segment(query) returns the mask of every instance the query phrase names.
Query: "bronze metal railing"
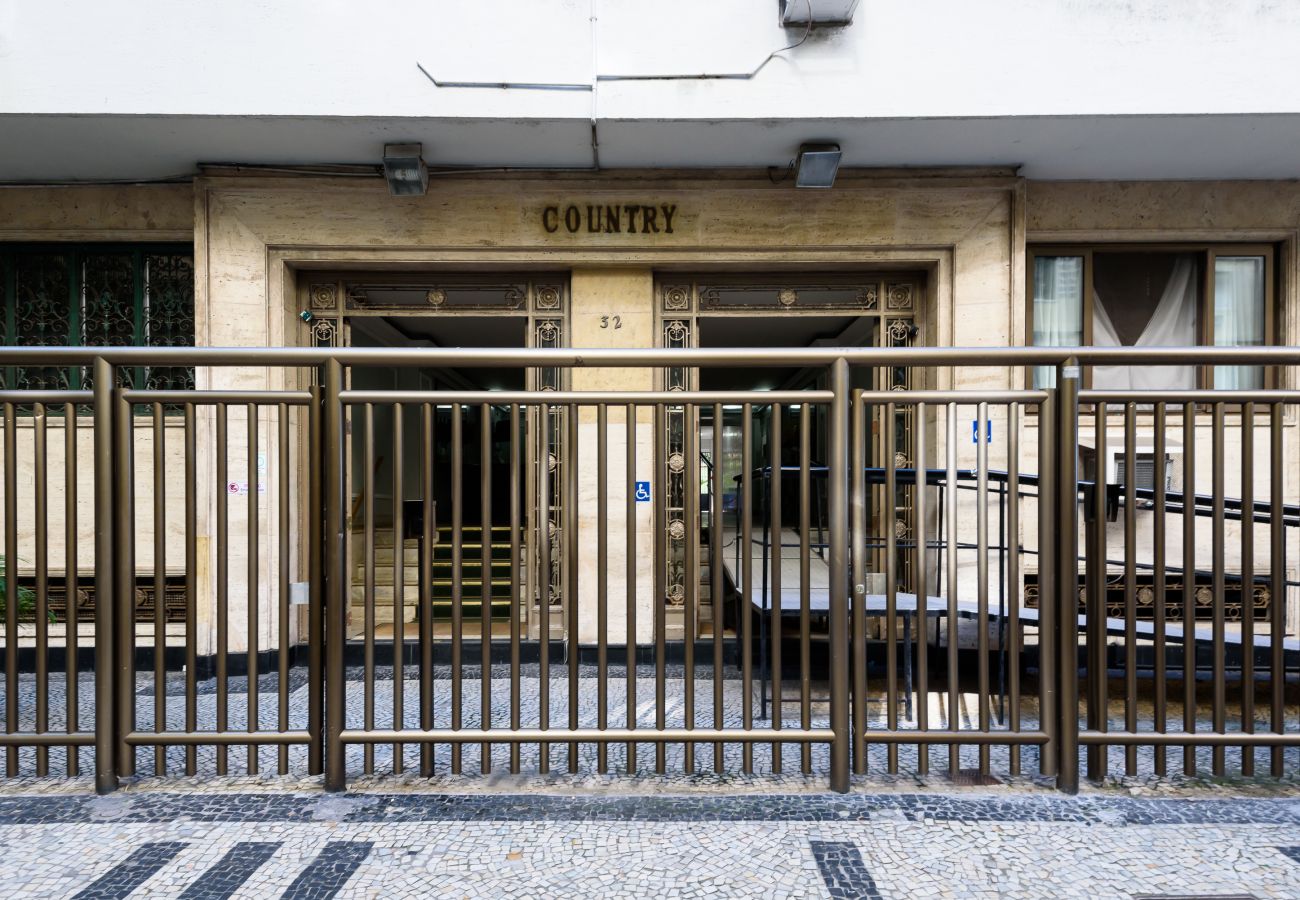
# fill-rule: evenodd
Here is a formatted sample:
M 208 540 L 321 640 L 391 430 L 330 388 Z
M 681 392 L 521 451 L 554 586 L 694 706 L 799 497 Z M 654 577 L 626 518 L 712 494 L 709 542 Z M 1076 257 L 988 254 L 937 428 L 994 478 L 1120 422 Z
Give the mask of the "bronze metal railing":
M 447 770 L 582 768 L 586 745 L 599 772 L 649 767 L 697 772 L 696 747 L 712 747 L 711 769 L 779 772 L 788 761 L 846 791 L 852 774 L 900 770 L 905 749 L 923 774 L 939 751 L 952 775 L 973 772 L 1020 774 L 1025 755 L 1066 791 L 1077 790 L 1082 749 L 1089 778 L 1106 774 L 1108 746 L 1124 747 L 1125 772 L 1138 772 L 1138 747 L 1153 748 L 1155 772 L 1167 771 L 1166 747 L 1182 747 L 1189 774 L 1203 746 L 1218 776 L 1234 748 L 1246 776 L 1264 747 L 1278 777 L 1300 733 L 1287 715 L 1287 669 L 1300 654 L 1287 637 L 1288 529 L 1299 522 L 1293 478 L 1298 390 L 1134 392 L 1080 390 L 1081 365 L 1268 365 L 1289 385 L 1300 357 L 1294 348 L 927 348 L 698 350 L 487 350 L 0 348 L 0 364 L 90 367 L 93 391 L 2 390 L 5 774 L 47 776 L 56 750 L 69 777 L 80 774 L 81 749 L 93 746 L 98 791 L 134 776 L 148 747 L 154 775 L 227 774 L 233 746 L 258 773 L 264 748 L 280 774 L 304 768 L 338 791 L 353 773 Z M 558 367 L 777 367 L 819 370 L 821 388 L 795 391 L 534 391 L 350 389 L 349 373 L 369 367 L 503 368 Z M 1042 390 L 879 390 L 860 386 L 885 367 L 912 367 L 930 385 L 958 367 L 1017 373 L 1029 366 L 1056 366 L 1056 386 Z M 194 365 L 203 386 L 220 370 L 257 366 L 302 389 L 153 391 L 121 386 L 119 369 Z M 50 579 L 60 562 L 70 592 L 82 571 L 94 572 L 94 619 L 88 634 L 50 614 Z M 1160 465 L 1180 433 L 1183 487 L 1137 483 L 1139 445 Z M 184 581 L 185 622 L 167 622 L 160 591 L 178 569 Z M 555 422 L 566 454 L 559 484 L 536 432 Z M 729 529 L 721 447 L 739 441 Z M 1107 434 L 1122 434 L 1124 482 L 1109 484 Z M 703 428 L 713 429 L 708 485 L 695 484 Z M 993 635 L 1009 660 L 1005 687 L 992 681 Z M 648 517 L 631 489 L 644 473 L 652 457 Z M 156 597 L 148 619 L 137 614 L 136 591 L 150 580 Z M 754 711 L 756 686 L 774 696 L 769 723 Z M 1122 613 L 1111 617 L 1106 585 L 1119 579 Z M 52 463 L 50 428 L 63 428 L 62 462 Z M 407 585 L 413 587 L 414 641 L 406 634 Z M 391 633 L 378 614 L 391 578 Z M 668 410 L 685 430 L 670 453 Z M 93 540 L 79 502 L 93 497 Z M 1229 615 L 1230 583 L 1246 606 Z M 709 504 L 707 534 L 701 534 L 702 488 Z M 1210 697 L 1198 697 L 1197 676 L 1207 672 Z M 1089 440 L 1095 472 L 1079 468 Z M 400 450 L 381 462 L 380 441 Z

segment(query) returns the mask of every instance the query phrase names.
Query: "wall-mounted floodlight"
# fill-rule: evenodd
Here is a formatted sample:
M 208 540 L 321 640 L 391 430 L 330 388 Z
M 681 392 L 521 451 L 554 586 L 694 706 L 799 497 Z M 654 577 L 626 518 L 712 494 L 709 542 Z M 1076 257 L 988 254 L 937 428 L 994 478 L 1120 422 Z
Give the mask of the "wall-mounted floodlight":
M 842 156 L 840 145 L 832 143 L 801 144 L 796 164 L 796 187 L 803 188 L 829 189 L 833 186 Z
M 855 9 L 860 0 L 781 0 L 781 22 L 783 26 L 801 25 L 846 25 L 851 23 Z
M 422 157 L 422 146 L 419 142 L 408 144 L 386 144 L 384 148 L 383 166 L 390 193 L 395 196 L 422 196 L 426 193 L 428 185 L 428 169 Z

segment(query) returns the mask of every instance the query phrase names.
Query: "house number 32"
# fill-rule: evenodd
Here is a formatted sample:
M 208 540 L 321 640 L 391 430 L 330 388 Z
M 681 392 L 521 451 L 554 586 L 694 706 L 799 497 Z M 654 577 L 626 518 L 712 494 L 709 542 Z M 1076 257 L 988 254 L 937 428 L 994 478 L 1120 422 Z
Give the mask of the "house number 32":
M 622 325 L 620 315 L 615 315 L 611 316 L 605 315 L 600 317 L 600 327 L 603 329 L 609 329 L 611 326 L 615 329 L 621 329 Z

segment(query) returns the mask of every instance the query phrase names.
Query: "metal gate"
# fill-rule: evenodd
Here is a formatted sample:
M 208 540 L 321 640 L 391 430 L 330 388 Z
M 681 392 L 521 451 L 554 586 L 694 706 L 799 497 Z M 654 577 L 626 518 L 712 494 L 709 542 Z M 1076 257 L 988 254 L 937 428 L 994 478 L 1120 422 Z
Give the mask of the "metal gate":
M 1183 747 L 1183 770 L 1253 773 L 1259 747 L 1279 777 L 1300 738 L 1286 671 L 1300 660 L 1287 617 L 1297 526 L 1294 391 L 1081 392 L 1080 364 L 1273 365 L 1282 384 L 1300 358 L 1293 349 L 985 350 L 914 348 L 695 351 L 0 348 L 0 366 L 84 367 L 92 390 L 2 390 L 5 774 L 78 776 L 90 751 L 100 792 L 129 777 L 308 771 L 339 791 L 353 778 L 413 768 L 422 774 L 506 771 L 778 773 L 788 766 L 847 791 L 852 775 L 945 767 L 955 777 L 993 778 L 1035 768 L 1067 790 L 1109 772 L 1108 747 L 1124 747 L 1123 771 L 1167 771 L 1166 747 Z M 435 365 L 442 367 L 824 367 L 828 389 L 618 392 L 346 389 L 347 367 Z M 854 368 L 925 371 L 910 384 L 960 382 L 956 369 L 1013 375 L 1026 365 L 1057 367 L 1056 388 L 852 390 Z M 526 453 L 529 423 L 562 422 L 568 479 L 551 489 L 554 467 Z M 394 456 L 387 513 L 369 483 L 378 411 L 388 409 Z M 201 389 L 171 392 L 131 386 L 130 371 L 195 365 Z M 561 617 L 525 615 L 528 605 L 549 609 L 553 553 L 563 548 Z M 910 422 L 912 457 L 884 453 L 884 466 L 869 466 L 868 446 L 895 447 L 898 422 Z M 230 388 L 242 366 L 271 370 L 284 390 Z M 734 435 L 734 475 L 701 459 L 702 431 L 716 449 Z M 1182 434 L 1178 476 L 1158 477 L 1174 435 Z M 394 620 L 386 638 L 376 612 L 386 581 Z M 366 461 L 360 486 L 349 476 L 349 452 Z M 557 495 L 570 512 L 557 522 L 544 507 Z M 685 578 L 669 578 L 673 557 L 685 559 Z M 1197 677 L 1209 675 L 1210 697 L 1197 696 Z

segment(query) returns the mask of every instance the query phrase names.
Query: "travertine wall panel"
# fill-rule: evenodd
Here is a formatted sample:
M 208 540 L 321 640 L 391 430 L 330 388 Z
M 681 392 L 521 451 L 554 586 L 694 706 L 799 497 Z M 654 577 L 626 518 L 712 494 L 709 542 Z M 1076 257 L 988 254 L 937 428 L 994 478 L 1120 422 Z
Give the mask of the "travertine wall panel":
M 1279 343 L 1300 344 L 1300 285 L 1297 281 L 1300 222 L 1300 182 L 1209 181 L 1201 182 L 1027 182 L 1026 226 L 1029 242 L 1271 242 L 1278 247 L 1276 266 L 1280 295 Z M 1300 459 L 1295 410 L 1287 413 L 1284 441 L 1284 496 L 1290 504 L 1300 499 Z M 1229 414 L 1224 436 L 1226 496 L 1242 496 L 1240 417 Z M 1195 491 L 1208 495 L 1213 488 L 1210 460 L 1214 436 L 1208 412 L 1200 417 L 1196 430 Z M 1257 420 L 1254 478 L 1256 499 L 1267 497 L 1269 473 L 1266 421 Z M 1225 527 L 1225 560 L 1230 571 L 1240 571 L 1240 523 L 1226 522 Z M 1196 550 L 1199 568 L 1209 568 L 1213 547 L 1210 519 L 1197 522 Z M 1256 527 L 1254 559 L 1257 573 L 1268 564 L 1269 554 L 1264 527 Z M 1286 538 L 1290 577 L 1294 578 L 1300 554 L 1300 538 L 1292 528 Z M 1123 536 L 1122 522 L 1107 526 L 1111 559 L 1118 558 Z M 1289 598 L 1288 629 L 1293 634 L 1300 620 L 1300 605 L 1294 589 Z M 1139 525 L 1140 560 L 1150 561 L 1149 524 Z M 1181 552 L 1181 534 L 1172 524 L 1169 533 L 1169 552 Z M 1168 441 L 1172 448 L 1182 447 L 1181 425 L 1169 430 Z M 1122 446 L 1123 435 L 1112 424 L 1108 439 L 1112 448 Z M 1184 477 L 1180 456 L 1175 462 L 1175 489 L 1181 489 Z M 1085 424 L 1080 439 L 1092 443 L 1092 429 Z

